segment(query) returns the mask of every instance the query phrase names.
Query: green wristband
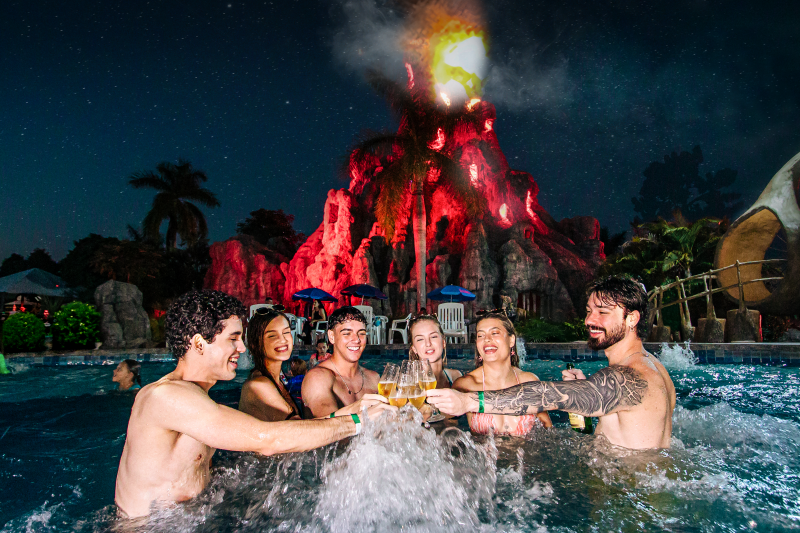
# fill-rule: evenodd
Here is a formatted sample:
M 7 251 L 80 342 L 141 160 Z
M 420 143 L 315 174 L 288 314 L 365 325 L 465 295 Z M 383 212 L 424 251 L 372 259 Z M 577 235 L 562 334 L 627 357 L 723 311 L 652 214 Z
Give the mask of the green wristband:
M 351 416 L 353 420 L 356 425 L 356 431 L 355 435 L 356 435 L 360 434 L 361 430 L 361 422 L 357 414 L 351 414 Z
M 484 391 L 479 391 L 478 394 L 479 408 L 478 412 L 480 413 L 484 413 Z
M 334 418 L 335 416 L 335 412 L 334 412 L 330 414 L 329 417 L 330 418 Z

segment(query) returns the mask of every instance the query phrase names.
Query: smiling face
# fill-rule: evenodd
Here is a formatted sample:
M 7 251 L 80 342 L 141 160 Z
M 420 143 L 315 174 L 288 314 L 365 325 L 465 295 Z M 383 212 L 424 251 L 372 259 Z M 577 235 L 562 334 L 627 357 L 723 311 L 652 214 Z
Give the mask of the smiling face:
M 240 319 L 236 316 L 232 316 L 224 321 L 225 327 L 215 338 L 213 342 L 207 342 L 203 344 L 202 356 L 212 379 L 226 381 L 235 378 L 240 354 L 246 350 L 242 340 L 243 327 Z
M 439 362 L 442 358 L 445 344 L 445 340 L 441 334 L 439 326 L 433 320 L 422 320 L 415 323 L 410 331 L 413 349 L 420 359 L 425 359 L 432 363 Z
M 635 325 L 638 321 L 638 312 L 631 312 L 626 318 L 624 308 L 609 302 L 603 302 L 596 293 L 592 293 L 587 303 L 585 323 L 589 336 L 587 343 L 589 347 L 595 350 L 604 350 L 623 340 L 628 332 L 634 331 L 630 327 Z
M 264 339 L 263 339 L 265 358 L 269 360 L 285 361 L 290 358 L 293 348 L 293 339 L 291 333 L 292 332 L 289 322 L 282 316 L 278 316 L 269 323 L 264 333 Z
M 351 363 L 356 362 L 359 360 L 367 344 L 367 336 L 366 327 L 364 323 L 358 320 L 347 320 L 336 325 L 333 330 L 327 332 L 329 342 L 333 347 L 334 356 L 340 357 Z
M 510 360 L 511 348 L 516 344 L 516 337 L 508 333 L 502 321 L 494 318 L 488 318 L 478 322 L 477 326 L 476 347 L 478 352 L 485 362 L 490 362 Z

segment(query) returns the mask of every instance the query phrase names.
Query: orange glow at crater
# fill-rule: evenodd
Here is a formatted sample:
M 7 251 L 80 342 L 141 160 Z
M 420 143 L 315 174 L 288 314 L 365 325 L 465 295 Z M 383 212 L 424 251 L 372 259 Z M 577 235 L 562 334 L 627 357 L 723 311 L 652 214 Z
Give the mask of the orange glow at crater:
M 440 94 L 442 99 L 445 104 L 445 105 L 449 107 L 451 105 L 451 101 L 447 94 L 445 92 L 441 92 Z
M 475 105 L 481 102 L 481 98 L 473 98 L 468 102 L 467 107 L 468 110 L 471 111 Z
M 471 181 L 473 185 L 477 185 L 478 179 L 478 171 L 476 162 L 469 165 L 469 172 Z
M 444 146 L 445 142 L 445 135 L 442 128 L 437 128 L 437 135 L 436 139 L 428 143 L 428 147 L 433 150 L 437 151 L 441 150 Z

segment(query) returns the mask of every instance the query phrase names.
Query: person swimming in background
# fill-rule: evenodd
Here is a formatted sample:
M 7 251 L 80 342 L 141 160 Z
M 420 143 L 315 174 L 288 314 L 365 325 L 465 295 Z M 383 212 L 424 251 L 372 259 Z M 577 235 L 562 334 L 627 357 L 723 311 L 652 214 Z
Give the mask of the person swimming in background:
M 140 390 L 142 385 L 141 378 L 141 364 L 137 361 L 130 359 L 126 359 L 118 364 L 113 373 L 112 381 L 118 384 L 118 391 L 125 391 L 132 390 L 135 391 Z
M 510 386 L 538 380 L 537 375 L 519 370 L 519 357 L 516 353 L 516 333 L 513 325 L 507 316 L 500 312 L 488 312 L 481 316 L 476 325 L 476 369 L 454 382 L 453 388 L 462 392 L 489 391 L 500 390 Z M 468 412 L 467 417 L 471 429 L 474 433 L 486 434 L 492 431 L 496 434 L 502 434 L 516 436 L 524 436 L 537 425 L 548 428 L 553 426 L 548 413 L 542 413 L 519 416 L 507 415 L 496 415 L 477 412 Z

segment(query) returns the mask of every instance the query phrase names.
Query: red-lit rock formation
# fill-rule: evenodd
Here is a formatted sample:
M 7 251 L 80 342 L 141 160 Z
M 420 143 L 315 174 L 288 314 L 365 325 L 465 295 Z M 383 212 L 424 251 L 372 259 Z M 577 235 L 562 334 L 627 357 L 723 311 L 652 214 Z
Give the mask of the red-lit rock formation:
M 497 307 L 501 296 L 507 296 L 524 308 L 553 320 L 574 317 L 576 306 L 583 306 L 583 289 L 604 258 L 597 219 L 579 216 L 557 222 L 537 203 L 539 188 L 530 173 L 510 169 L 494 131 L 495 111 L 492 105 L 483 101 L 475 111 L 481 114 L 481 131 L 458 130 L 448 149 L 486 199 L 487 209 L 481 219 L 468 219 L 464 207 L 440 189 L 426 199 L 427 235 L 426 279 L 428 291 L 447 284 L 458 284 L 476 293 L 479 299 L 468 310 Z M 255 303 L 259 295 L 268 295 L 290 307 L 293 292 L 314 286 L 338 296 L 341 289 L 351 284 L 366 283 L 379 287 L 389 296 L 388 302 L 370 302 L 380 314 L 401 315 L 416 309 L 415 264 L 413 236 L 410 222 L 411 190 L 397 208 L 399 215 L 392 241 L 388 244 L 373 214 L 375 191 L 371 178 L 382 170 L 384 163 L 377 157 L 356 168 L 349 188 L 329 191 L 322 223 L 289 262 L 266 264 L 252 260 L 253 268 L 219 266 L 219 262 L 232 260 L 244 266 L 243 248 L 228 242 L 215 244 L 212 250 L 213 265 L 205 284 Z M 261 275 L 268 277 L 266 283 L 256 279 Z

